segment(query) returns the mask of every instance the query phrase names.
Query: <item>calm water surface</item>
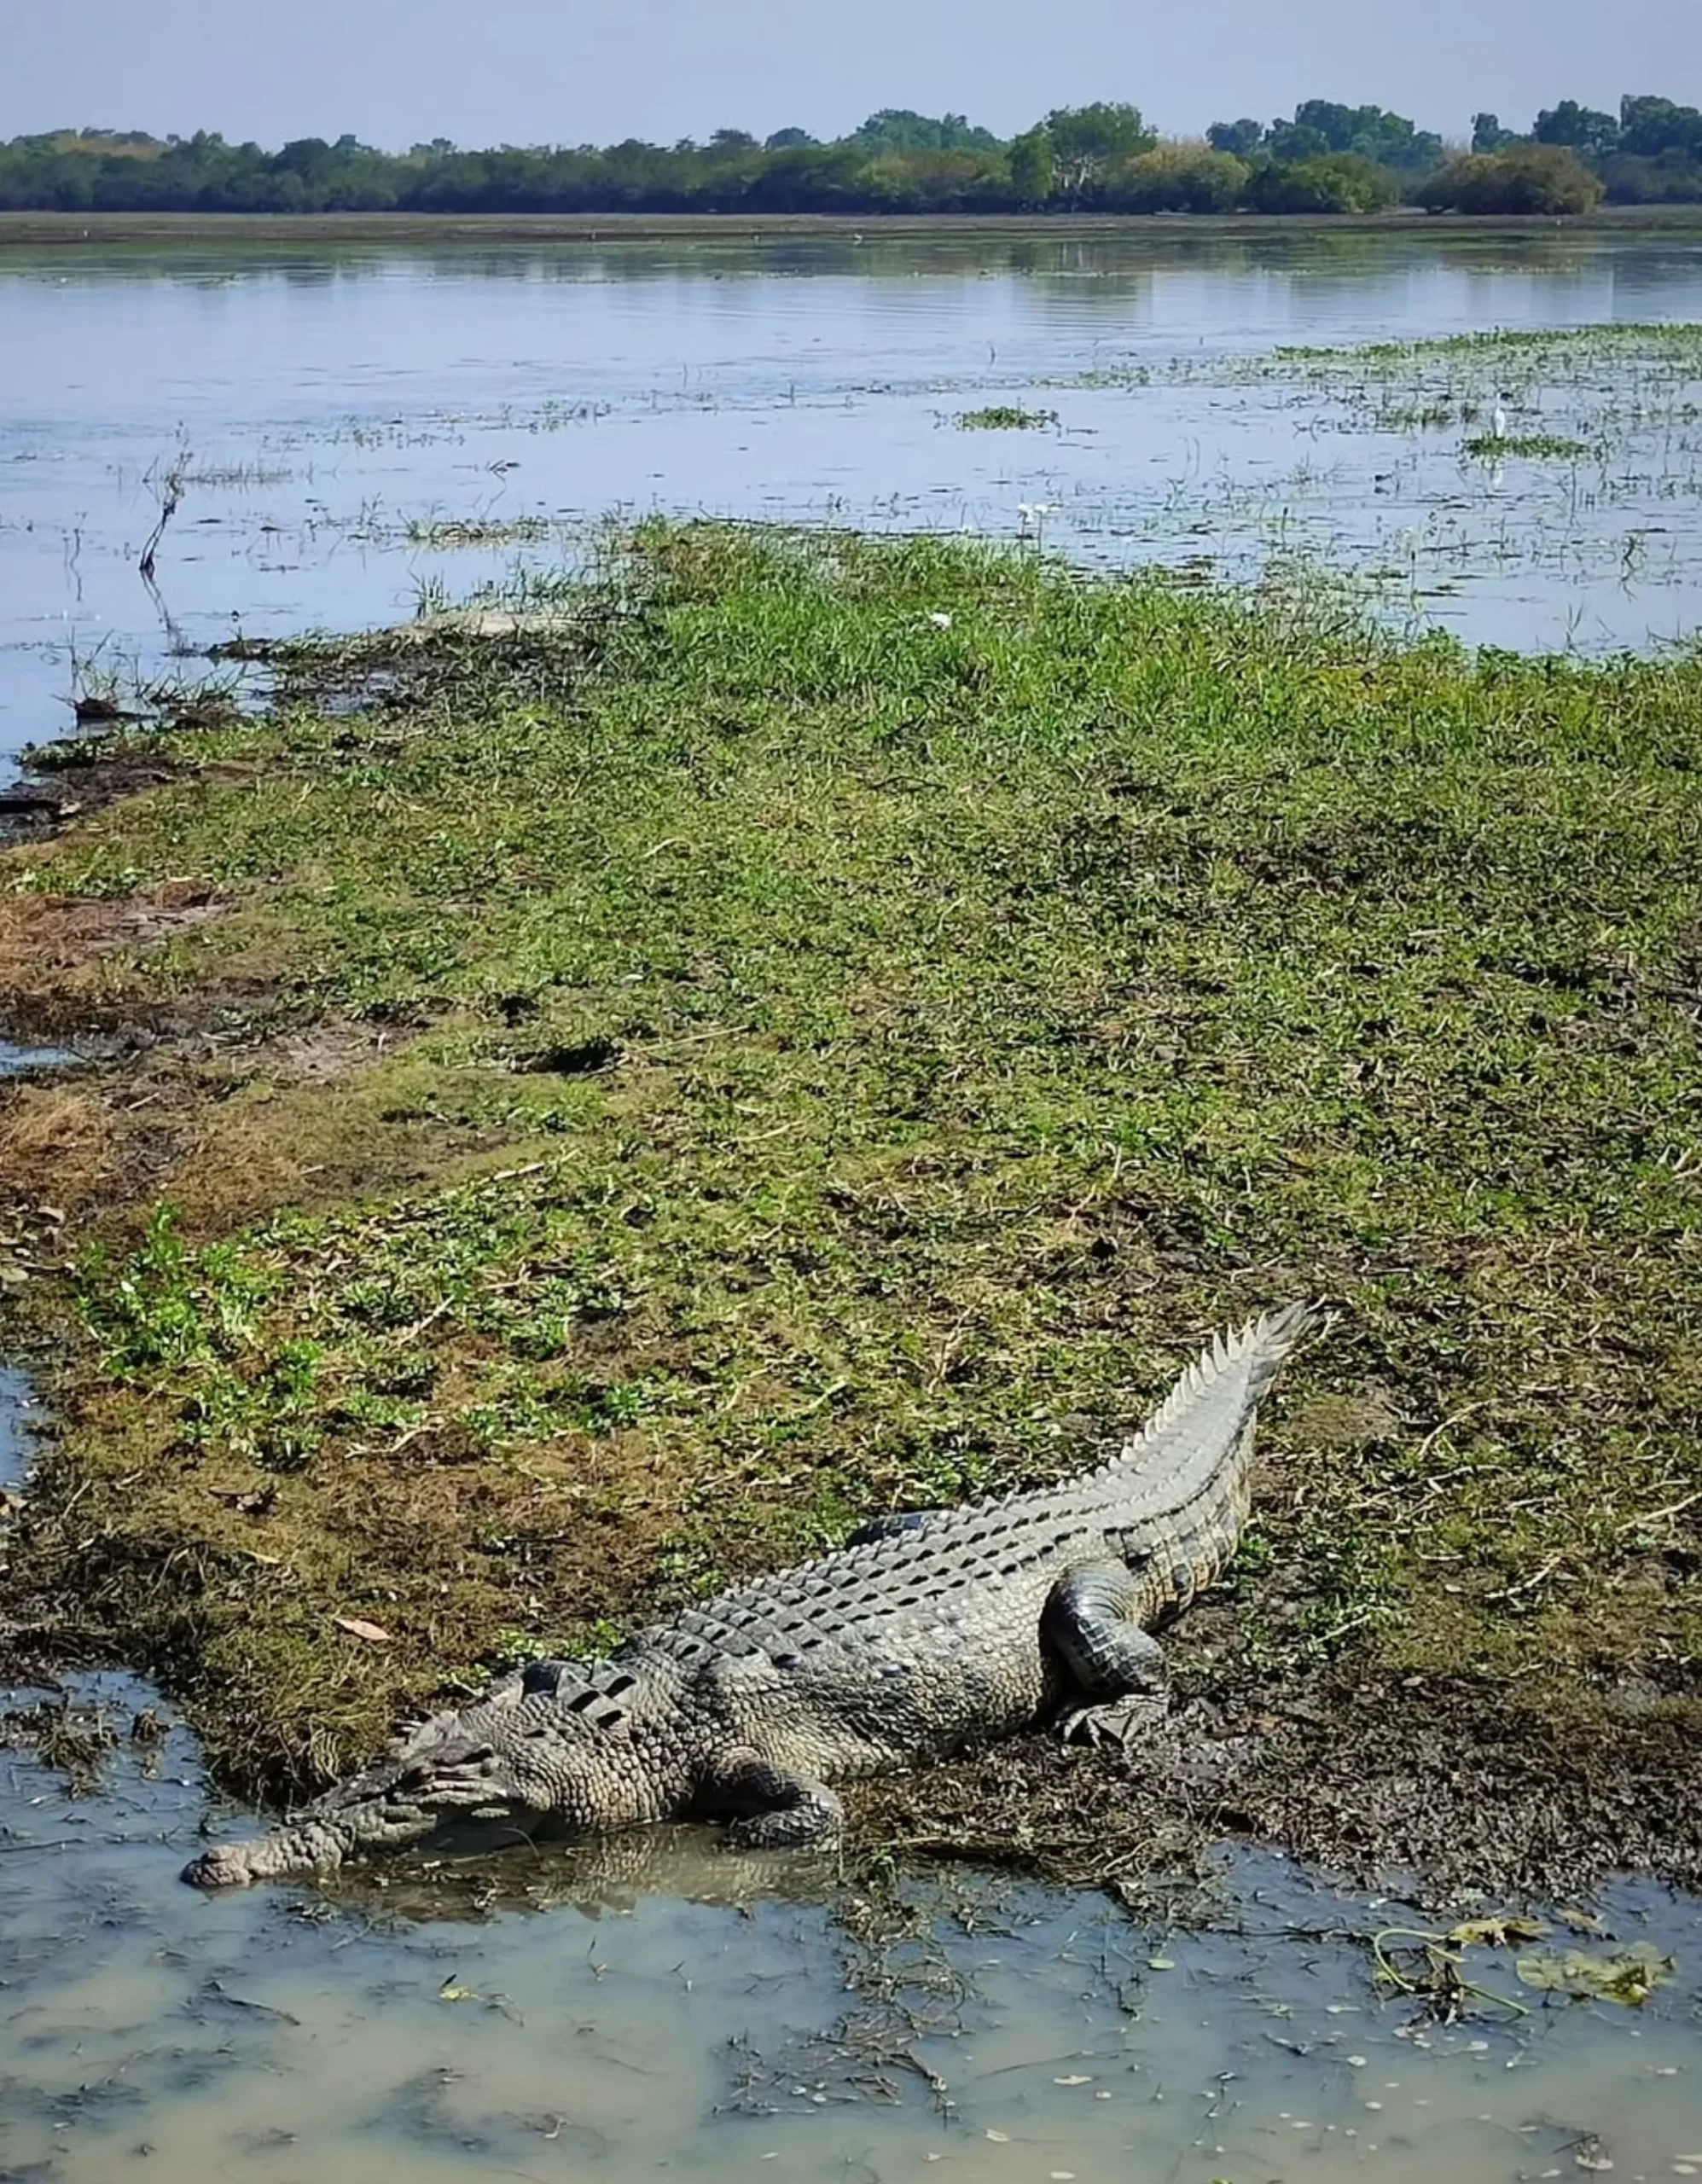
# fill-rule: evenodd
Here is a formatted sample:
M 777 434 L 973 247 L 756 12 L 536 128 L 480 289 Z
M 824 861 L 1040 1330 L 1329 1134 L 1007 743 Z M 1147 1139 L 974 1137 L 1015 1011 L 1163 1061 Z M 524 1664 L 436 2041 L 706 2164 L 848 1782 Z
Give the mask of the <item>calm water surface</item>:
M 1574 431 L 1601 451 L 1562 468 L 1473 463 L 1461 447 L 1487 381 L 1361 386 L 1257 367 L 1275 346 L 1702 317 L 1702 237 L 1422 237 L 1072 243 L 833 241 L 481 252 L 67 254 L 0 259 L 0 755 L 64 727 L 78 672 L 148 672 L 226 634 L 362 625 L 409 614 L 423 585 L 457 590 L 572 555 L 606 514 L 659 509 L 983 532 L 1118 565 L 1152 557 L 1236 576 L 1310 555 L 1370 584 L 1380 606 L 1487 642 L 1600 648 L 1681 637 L 1702 620 L 1697 389 L 1604 365 L 1508 390 L 1515 430 Z M 1145 1928 L 1105 1903 L 991 1879 L 908 1880 L 874 1918 L 822 1876 L 748 1869 L 685 1834 L 441 1875 L 201 1899 L 175 1879 L 200 1834 L 248 1824 L 212 1802 L 191 1738 L 128 1741 L 145 1688 L 109 1676 L 76 1682 L 117 1740 L 67 1773 L 15 1738 L 0 1753 L 0 2179 L 102 2184 L 128 2175 L 327 2184 L 502 2176 L 912 2179 L 940 2169 L 979 2180 L 1461 2179 L 1702 2175 L 1702 1908 L 1629 1884 L 1599 1905 L 1618 1942 L 1653 1939 L 1677 1966 L 1643 2012 L 1543 2001 L 1488 1959 L 1484 1984 L 1523 1997 L 1525 2016 L 1484 2003 L 1448 2028 L 1375 1989 L 1365 1937 L 1414 1914 L 1351 1896 L 1275 1859 L 1224 1860 L 1205 1928 Z M 26 1388 L 0 1375 L 0 1540 L 27 1465 Z M 134 565 L 159 508 L 152 476 L 187 448 L 190 483 L 148 592 Z M 1057 424 L 1014 434 L 959 430 L 959 412 L 995 400 L 1057 411 Z M 443 551 L 441 526 L 523 522 L 527 541 Z M 52 1061 L 2 1051 L 0 1071 Z
M 357 625 L 408 614 L 425 584 L 461 591 L 526 561 L 555 566 L 602 515 L 656 509 L 1024 536 L 1101 563 L 1159 558 L 1240 577 L 1300 553 L 1339 566 L 1409 619 L 1438 620 L 1477 642 L 1592 649 L 1682 637 L 1702 619 L 1702 384 L 1628 385 L 1596 372 L 1510 389 L 1509 430 L 1572 433 L 1595 451 L 1572 462 L 1485 464 L 1461 454 L 1471 423 L 1243 371 L 1278 344 L 1345 345 L 1477 330 L 1702 318 L 1702 234 L 944 241 L 835 239 L 478 250 L 62 252 L 0 258 L 0 751 L 61 726 L 78 663 L 114 671 L 227 635 Z M 152 482 L 186 448 L 191 485 L 159 555 L 159 598 L 148 598 L 133 566 L 159 509 Z M 422 543 L 435 525 L 543 526 L 530 544 L 447 552 Z M 1055 411 L 1057 424 L 1019 433 L 961 431 L 956 416 L 993 400 Z M 1474 399 L 1496 398 L 1484 369 L 1466 376 Z

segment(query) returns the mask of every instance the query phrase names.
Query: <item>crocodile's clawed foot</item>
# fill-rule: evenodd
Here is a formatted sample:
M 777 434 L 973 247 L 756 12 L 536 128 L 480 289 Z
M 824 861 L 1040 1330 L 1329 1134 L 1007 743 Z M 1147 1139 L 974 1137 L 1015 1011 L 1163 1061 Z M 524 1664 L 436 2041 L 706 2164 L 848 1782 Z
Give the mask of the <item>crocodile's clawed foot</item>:
M 731 1821 L 724 1833 L 724 1848 L 730 1853 L 798 1851 L 830 1848 L 839 1841 L 843 1823 L 837 1814 L 823 1816 L 786 1808 Z
M 407 1804 L 392 1799 L 373 1810 L 361 1812 L 359 1823 L 361 1844 L 386 1850 L 406 1850 L 430 1834 L 439 1823 L 439 1815 L 433 1805 Z M 344 1843 L 329 1858 L 309 1859 L 307 1870 L 321 1862 L 340 1863 L 348 1846 Z
M 502 1799 L 500 1788 L 489 1780 L 449 1777 L 433 1779 L 420 1794 L 420 1807 L 400 1809 L 417 1814 L 421 1809 L 438 1818 L 461 1814 L 481 1819 L 494 1807 L 500 1816 L 508 1816 L 512 1808 Z
M 782 1850 L 827 1845 L 837 1840 L 843 1825 L 843 1807 L 838 1796 L 824 1782 L 803 1772 L 772 1764 L 752 1750 L 736 1748 L 723 1754 L 704 1786 L 702 1809 L 706 1815 L 726 1820 L 726 1847 L 736 1850 Z
M 1056 1731 L 1061 1742 L 1103 1749 L 1126 1749 L 1164 1719 L 1169 1704 L 1164 1694 L 1135 1693 L 1111 1701 L 1072 1708 L 1060 1717 Z

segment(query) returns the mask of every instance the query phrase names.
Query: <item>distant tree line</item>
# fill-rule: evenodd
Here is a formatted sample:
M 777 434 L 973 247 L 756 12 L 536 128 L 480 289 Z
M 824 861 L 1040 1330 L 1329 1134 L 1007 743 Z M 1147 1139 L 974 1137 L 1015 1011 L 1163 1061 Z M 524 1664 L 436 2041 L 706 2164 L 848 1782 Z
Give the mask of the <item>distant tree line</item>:
M 758 139 L 733 128 L 664 147 L 633 139 L 606 147 L 462 148 L 442 138 L 392 155 L 344 137 L 296 139 L 274 152 L 203 131 L 184 139 L 87 129 L 52 131 L 0 143 L 0 210 L 312 213 L 334 212 L 479 212 L 954 213 L 1019 212 L 1365 213 L 1406 204 L 1477 213 L 1583 212 L 1600 202 L 1702 201 L 1702 112 L 1659 97 L 1626 96 L 1617 117 L 1565 100 L 1519 136 L 1488 113 L 1476 115 L 1468 150 L 1379 107 L 1303 101 L 1291 119 L 1213 123 L 1202 141 L 1162 141 L 1132 104 L 1110 102 L 1055 109 L 1026 131 L 1004 141 L 962 117 L 882 108 L 848 136 L 826 142 L 794 126 Z
M 1538 147 L 1568 152 L 1598 177 L 1609 202 L 1635 203 L 1702 200 L 1702 111 L 1660 96 L 1623 96 L 1618 118 L 1568 99 L 1539 113 L 1528 137 L 1521 138 L 1503 129 L 1495 113 L 1481 113 L 1474 117 L 1471 154 L 1491 157 Z

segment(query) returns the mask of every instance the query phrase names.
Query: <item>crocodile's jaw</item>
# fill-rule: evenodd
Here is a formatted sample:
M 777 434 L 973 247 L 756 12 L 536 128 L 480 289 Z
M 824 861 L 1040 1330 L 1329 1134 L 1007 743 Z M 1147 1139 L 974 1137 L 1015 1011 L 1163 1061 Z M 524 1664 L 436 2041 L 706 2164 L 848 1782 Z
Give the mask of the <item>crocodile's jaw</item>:
M 299 1820 L 258 1838 L 214 1847 L 189 1862 L 182 1878 L 207 1890 L 329 1872 L 363 1853 L 403 1850 L 425 1841 L 454 1821 L 471 1816 L 484 1821 L 509 1820 L 522 1833 L 542 1817 L 537 1801 L 527 1794 L 490 1745 L 454 1734 L 462 1717 L 454 1715 L 427 1724 L 437 1747 L 423 1760 L 407 1750 L 359 1775 L 307 1809 Z
M 182 1878 L 208 1891 L 334 1872 L 349 1860 L 368 1854 L 399 1851 L 425 1842 L 465 1814 L 465 1807 L 436 1808 L 383 1795 L 308 1811 L 301 1819 L 261 1837 L 212 1847 L 188 1863 Z M 518 1804 L 494 1798 L 481 1817 L 495 1818 L 512 1809 L 515 1831 L 529 1834 L 539 1818 Z
M 298 1820 L 258 1838 L 212 1847 L 189 1862 L 182 1879 L 206 1891 L 328 1873 L 351 1859 L 400 1850 L 470 1827 L 488 1843 L 494 1828 L 509 1843 L 547 1834 L 568 1838 L 675 1816 L 688 1801 L 689 1774 L 681 1766 L 666 1769 L 665 1781 L 635 1763 L 629 1745 L 624 1768 L 613 1769 L 584 1722 L 570 1712 L 551 1724 L 549 1702 L 524 1705 L 508 1699 L 431 1719 L 384 1760 L 307 1809 Z M 516 1728 L 529 1713 L 535 1733 L 509 1756 L 492 1741 L 493 1716 L 508 1716 Z

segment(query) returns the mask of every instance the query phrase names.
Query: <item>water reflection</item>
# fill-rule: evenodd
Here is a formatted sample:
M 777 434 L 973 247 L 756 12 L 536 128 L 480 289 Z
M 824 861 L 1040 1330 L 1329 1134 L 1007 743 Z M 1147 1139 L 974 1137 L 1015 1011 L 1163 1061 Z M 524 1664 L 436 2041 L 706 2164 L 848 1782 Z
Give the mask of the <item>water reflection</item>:
M 860 231 L 753 231 L 729 220 L 723 232 L 628 238 L 614 229 L 590 240 L 417 241 L 331 241 L 193 239 L 169 245 L 94 243 L 75 251 L 9 247 L 0 263 L 9 275 L 47 284 L 167 282 L 239 287 L 275 277 L 319 288 L 402 277 L 445 281 L 639 282 L 700 278 L 970 276 L 1117 280 L 1142 270 L 1205 269 L 1222 278 L 1256 270 L 1374 284 L 1403 282 L 1414 269 L 1579 275 L 1605 265 L 1654 279 L 1661 288 L 1695 276 L 1698 239 L 1688 229 L 1540 229 L 1504 227 L 1385 229 L 1170 223 L 1044 231 L 922 228 L 874 221 Z

